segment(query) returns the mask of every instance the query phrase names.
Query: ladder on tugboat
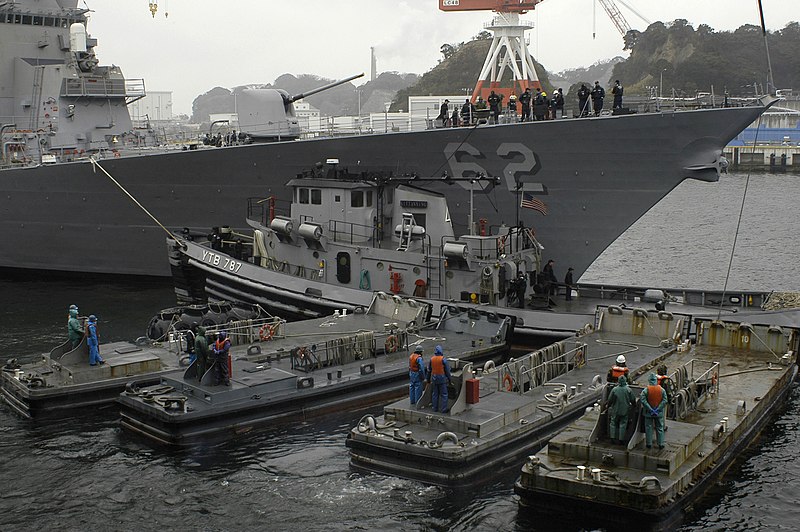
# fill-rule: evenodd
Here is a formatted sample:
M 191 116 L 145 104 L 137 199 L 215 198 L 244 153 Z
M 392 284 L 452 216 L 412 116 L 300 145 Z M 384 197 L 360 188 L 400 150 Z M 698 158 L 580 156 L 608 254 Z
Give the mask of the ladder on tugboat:
M 413 214 L 409 213 L 403 213 L 399 237 L 399 245 L 396 250 L 399 251 L 407 251 L 411 242 L 413 229 L 415 225 Z
M 429 256 L 426 257 L 428 276 L 428 297 L 432 299 L 440 299 L 442 294 L 441 277 L 440 268 L 441 270 L 442 261 L 440 257 Z

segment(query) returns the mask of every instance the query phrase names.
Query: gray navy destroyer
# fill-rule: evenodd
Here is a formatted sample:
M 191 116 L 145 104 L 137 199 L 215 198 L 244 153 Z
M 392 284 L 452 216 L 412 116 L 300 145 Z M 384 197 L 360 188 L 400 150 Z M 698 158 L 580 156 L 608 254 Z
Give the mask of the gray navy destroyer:
M 95 53 L 98 42 L 86 33 L 88 9 L 77 8 L 77 0 L 23 0 L 0 3 L 0 134 L 3 169 L 0 173 L 0 267 L 11 268 L 167 276 L 170 270 L 162 255 L 163 231 L 84 159 L 105 154 L 108 171 L 168 228 L 196 231 L 227 223 L 250 196 L 288 199 L 284 179 L 331 157 L 352 171 L 391 170 L 397 174 L 497 178 L 507 193 L 500 199 L 481 181 L 442 182 L 435 188 L 451 200 L 451 215 L 458 232 L 464 233 L 469 220 L 485 218 L 490 226 L 523 224 L 537 228 L 547 255 L 573 267 L 577 279 L 603 250 L 647 211 L 686 178 L 717 181 L 720 150 L 773 103 L 771 98 L 753 101 L 751 106 L 631 114 L 538 122 L 489 124 L 341 137 L 302 139 L 292 104 L 297 97 L 278 90 L 250 91 L 239 112 L 247 115 L 254 144 L 212 149 L 140 152 L 124 147 L 136 144 L 127 105 L 145 94 L 144 80 L 126 78 L 118 66 L 101 66 Z M 540 202 L 540 211 L 517 208 L 526 194 Z M 473 213 L 468 212 L 472 194 Z

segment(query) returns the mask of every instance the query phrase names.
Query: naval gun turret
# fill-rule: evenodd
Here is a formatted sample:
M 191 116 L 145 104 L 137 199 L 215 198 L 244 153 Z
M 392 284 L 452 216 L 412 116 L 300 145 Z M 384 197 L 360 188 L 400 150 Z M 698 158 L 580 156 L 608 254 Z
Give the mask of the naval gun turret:
M 256 141 L 294 140 L 300 137 L 301 131 L 294 110 L 293 103 L 301 99 L 338 86 L 364 76 L 363 72 L 296 95 L 290 95 L 287 91 L 280 89 L 245 89 L 238 98 L 237 106 L 239 126 L 241 132 L 248 135 Z

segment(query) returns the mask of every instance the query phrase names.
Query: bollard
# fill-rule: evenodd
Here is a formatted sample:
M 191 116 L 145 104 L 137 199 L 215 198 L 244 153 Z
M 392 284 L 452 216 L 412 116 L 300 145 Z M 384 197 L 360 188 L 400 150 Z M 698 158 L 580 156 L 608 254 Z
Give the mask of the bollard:
M 576 480 L 581 481 L 585 480 L 585 476 L 586 466 L 580 465 L 578 466 L 577 467 L 577 473 Z

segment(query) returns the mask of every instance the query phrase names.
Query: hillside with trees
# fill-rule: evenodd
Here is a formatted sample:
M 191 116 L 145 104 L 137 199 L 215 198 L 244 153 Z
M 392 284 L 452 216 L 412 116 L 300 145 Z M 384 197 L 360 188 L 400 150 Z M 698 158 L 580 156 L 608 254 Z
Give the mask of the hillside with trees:
M 644 32 L 630 31 L 625 38 L 625 47 L 632 51 L 628 59 L 615 65 L 612 78 L 623 80 L 627 93 L 646 94 L 646 86 L 658 86 L 663 75 L 663 90 L 665 94 L 674 88 L 679 95 L 692 95 L 698 91 L 710 91 L 712 86 L 718 94 L 727 89 L 733 96 L 745 96 L 765 92 L 768 69 L 763 35 L 760 26 L 745 25 L 732 32 L 717 32 L 708 25 L 699 25 L 696 30 L 685 20 L 680 19 L 667 24 L 660 22 L 653 23 Z M 800 87 L 800 25 L 794 21 L 781 30 L 767 33 L 776 88 Z

